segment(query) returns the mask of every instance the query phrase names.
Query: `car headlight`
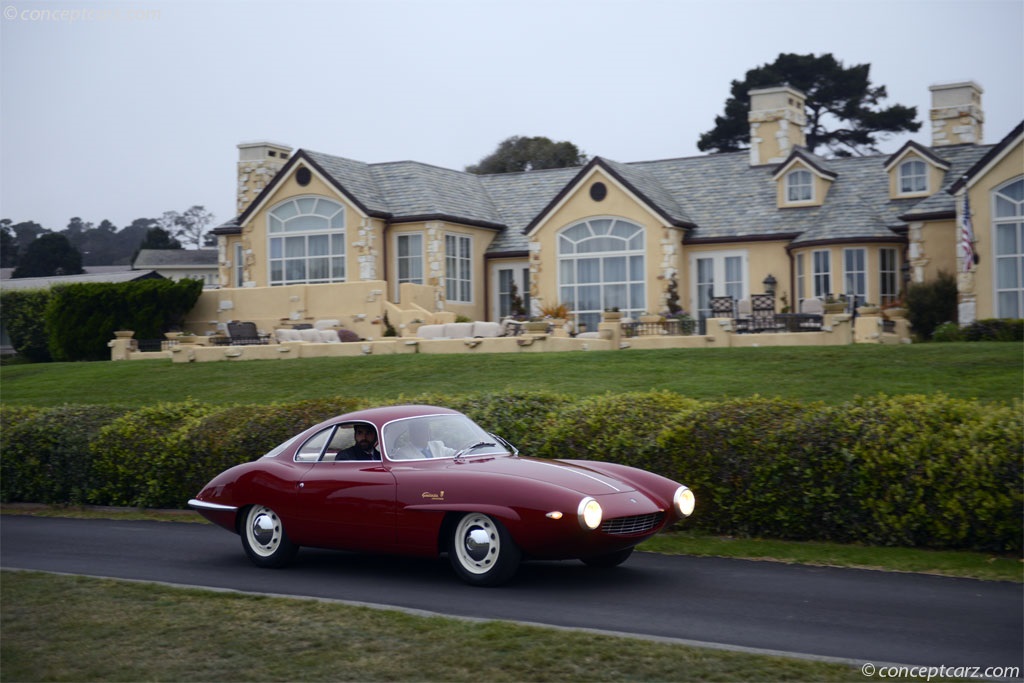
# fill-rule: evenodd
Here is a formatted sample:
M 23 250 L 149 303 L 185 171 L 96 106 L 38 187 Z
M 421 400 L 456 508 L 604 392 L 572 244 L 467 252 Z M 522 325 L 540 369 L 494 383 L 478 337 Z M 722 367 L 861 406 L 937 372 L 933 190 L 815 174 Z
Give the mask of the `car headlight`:
M 580 501 L 578 509 L 578 516 L 581 527 L 586 530 L 596 530 L 601 524 L 603 516 L 603 511 L 600 504 L 594 498 L 586 497 Z
M 691 515 L 695 506 L 695 497 L 692 491 L 685 486 L 680 486 L 675 493 L 673 497 L 673 505 L 676 511 L 684 517 Z

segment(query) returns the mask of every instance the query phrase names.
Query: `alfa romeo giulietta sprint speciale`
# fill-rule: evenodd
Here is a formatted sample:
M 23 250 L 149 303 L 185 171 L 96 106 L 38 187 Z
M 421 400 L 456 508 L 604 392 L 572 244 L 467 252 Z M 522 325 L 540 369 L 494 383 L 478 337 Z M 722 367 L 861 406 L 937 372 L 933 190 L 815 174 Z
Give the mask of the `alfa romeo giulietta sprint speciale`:
M 292 560 L 300 546 L 353 551 L 436 557 L 446 554 L 459 577 L 473 585 L 497 585 L 512 577 L 523 559 L 561 560 L 578 558 L 588 565 L 608 567 L 623 563 L 638 544 L 693 512 L 695 499 L 688 487 L 638 468 L 602 462 L 524 457 L 515 448 L 457 411 L 433 406 L 409 405 L 369 409 L 339 416 L 305 430 L 254 461 L 235 466 L 218 475 L 188 504 L 209 520 L 240 536 L 245 552 L 258 567 L 280 567 Z

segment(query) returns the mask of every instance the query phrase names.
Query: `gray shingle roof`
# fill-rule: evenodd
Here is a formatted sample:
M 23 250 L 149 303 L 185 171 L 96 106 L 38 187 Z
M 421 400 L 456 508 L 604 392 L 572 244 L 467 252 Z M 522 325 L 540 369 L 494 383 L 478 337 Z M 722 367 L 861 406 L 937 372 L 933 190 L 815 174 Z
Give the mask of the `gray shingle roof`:
M 803 151 L 803 155 L 835 176 L 823 207 L 777 208 L 776 165 L 750 167 L 748 151 L 703 156 L 628 163 L 602 159 L 598 162 L 645 199 L 672 224 L 688 227 L 687 241 L 768 238 L 790 239 L 796 244 L 833 240 L 894 238 L 894 229 L 917 217 L 954 212 L 954 199 L 945 190 L 987 152 L 992 145 L 963 145 L 933 149 L 932 153 L 951 164 L 940 191 L 923 200 L 890 200 L 885 155 L 822 159 Z M 301 151 L 366 211 L 397 220 L 435 218 L 495 228 L 499 231 L 488 251 L 493 254 L 527 250 L 525 230 L 580 173 L 580 167 L 481 176 L 410 161 L 370 164 L 305 150 Z
M 216 267 L 218 262 L 218 251 L 214 249 L 199 249 L 195 250 L 177 249 L 141 249 L 138 254 L 133 264 L 133 268 L 138 269 L 180 268 L 197 267 Z

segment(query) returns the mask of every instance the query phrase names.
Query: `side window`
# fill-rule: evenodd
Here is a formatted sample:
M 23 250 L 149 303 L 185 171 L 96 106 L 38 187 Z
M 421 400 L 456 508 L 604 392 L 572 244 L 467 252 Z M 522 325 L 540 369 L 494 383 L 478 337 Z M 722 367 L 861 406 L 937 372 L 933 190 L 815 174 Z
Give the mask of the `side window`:
M 335 429 L 334 427 L 329 427 L 317 433 L 306 441 L 295 454 L 295 462 L 315 462 L 319 460 L 324 448 Z

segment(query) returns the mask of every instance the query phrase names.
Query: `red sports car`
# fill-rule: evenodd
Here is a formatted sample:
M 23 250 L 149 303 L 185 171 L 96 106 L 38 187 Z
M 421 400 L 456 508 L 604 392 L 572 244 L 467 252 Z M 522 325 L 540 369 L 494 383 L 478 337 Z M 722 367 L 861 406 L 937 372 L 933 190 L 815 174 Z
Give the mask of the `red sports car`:
M 551 460 L 522 457 L 515 448 L 453 409 L 415 405 L 369 409 L 335 417 L 298 434 L 257 460 L 230 468 L 216 477 L 188 504 L 209 520 L 240 535 L 245 552 L 258 567 L 280 567 L 292 559 L 300 546 L 424 556 L 447 554 L 456 573 L 471 585 L 496 585 L 512 577 L 522 559 L 577 559 L 594 566 L 615 566 L 628 559 L 635 546 L 693 511 L 695 499 L 688 487 L 643 470 L 617 464 L 572 460 Z

